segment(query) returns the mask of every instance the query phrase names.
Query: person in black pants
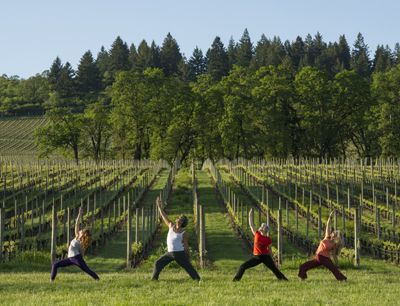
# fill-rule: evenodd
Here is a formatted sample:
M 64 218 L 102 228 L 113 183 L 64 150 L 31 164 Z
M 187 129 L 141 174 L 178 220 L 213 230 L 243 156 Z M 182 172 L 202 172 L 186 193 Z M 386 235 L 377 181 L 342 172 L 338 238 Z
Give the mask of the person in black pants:
M 188 242 L 187 235 L 184 230 L 188 222 L 187 216 L 182 215 L 176 219 L 175 224 L 169 220 L 169 219 L 161 206 L 161 200 L 157 198 L 156 202 L 162 218 L 165 223 L 169 228 L 167 239 L 167 244 L 168 252 L 159 258 L 155 263 L 152 278 L 152 280 L 158 280 L 160 273 L 166 265 L 175 260 L 190 276 L 194 280 L 201 280 L 199 275 L 190 262 L 189 253 Z
M 253 221 L 253 209 L 251 209 L 249 216 L 249 222 L 250 228 L 254 236 L 253 257 L 248 260 L 240 266 L 233 280 L 234 281 L 240 281 L 246 269 L 256 266 L 263 263 L 272 271 L 279 280 L 287 280 L 283 273 L 277 268 L 271 256 L 269 247 L 272 243 L 272 239 L 268 236 L 269 229 L 267 224 L 262 223 L 259 229 L 255 232 Z

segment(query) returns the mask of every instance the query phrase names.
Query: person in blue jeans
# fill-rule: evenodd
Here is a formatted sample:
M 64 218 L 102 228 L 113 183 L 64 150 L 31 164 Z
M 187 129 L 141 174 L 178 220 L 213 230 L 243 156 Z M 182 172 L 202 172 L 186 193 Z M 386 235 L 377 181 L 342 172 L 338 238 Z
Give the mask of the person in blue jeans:
M 80 220 L 83 213 L 82 207 L 80 209 L 76 220 L 75 227 L 75 237 L 70 243 L 68 250 L 68 258 L 58 261 L 53 263 L 51 273 L 51 282 L 53 282 L 56 277 L 58 268 L 74 265 L 78 266 L 80 268 L 94 279 L 99 280 L 98 275 L 88 267 L 82 256 L 87 249 L 91 241 L 91 234 L 88 229 L 84 229 L 80 230 Z

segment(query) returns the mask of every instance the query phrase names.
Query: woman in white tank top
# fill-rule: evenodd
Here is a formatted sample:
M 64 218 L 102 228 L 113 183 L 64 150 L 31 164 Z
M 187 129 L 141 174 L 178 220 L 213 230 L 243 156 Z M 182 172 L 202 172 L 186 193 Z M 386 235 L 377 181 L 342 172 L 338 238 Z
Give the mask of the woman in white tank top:
M 176 219 L 175 224 L 168 218 L 162 207 L 162 204 L 159 198 L 157 198 L 156 202 L 162 218 L 165 223 L 169 228 L 167 239 L 167 245 L 168 251 L 155 262 L 154 270 L 152 277 L 153 280 L 158 280 L 159 275 L 163 268 L 171 262 L 176 261 L 180 266 L 186 270 L 193 280 L 200 280 L 200 277 L 190 262 L 189 256 L 189 252 L 187 235 L 184 230 L 188 222 L 187 216 L 182 215 Z
M 84 209 L 80 208 L 76 221 L 75 226 L 75 237 L 70 243 L 68 250 L 68 258 L 63 259 L 52 264 L 51 278 L 49 279 L 53 282 L 56 277 L 58 269 L 64 267 L 74 265 L 78 266 L 80 268 L 94 279 L 99 280 L 98 275 L 88 267 L 85 261 L 82 256 L 85 251 L 89 245 L 91 240 L 91 235 L 89 229 L 80 229 L 80 220 L 83 215 L 83 210 Z

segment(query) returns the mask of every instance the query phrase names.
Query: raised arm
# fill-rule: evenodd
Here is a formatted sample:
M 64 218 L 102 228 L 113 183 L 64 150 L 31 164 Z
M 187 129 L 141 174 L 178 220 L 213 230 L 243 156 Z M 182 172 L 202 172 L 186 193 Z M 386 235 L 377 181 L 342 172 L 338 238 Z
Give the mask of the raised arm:
M 254 221 L 253 223 L 254 215 L 253 208 L 251 208 L 249 214 L 249 220 L 248 220 L 250 228 L 253 234 L 254 236 L 256 232 L 256 231 L 254 227 Z
M 83 209 L 81 208 L 79 208 L 79 210 L 77 218 L 75 223 L 75 227 L 74 229 L 75 233 L 75 237 L 76 239 L 79 235 L 80 225 L 80 220 L 83 214 Z
M 330 237 L 331 231 L 331 218 L 333 214 L 333 211 L 331 211 L 328 218 L 326 226 L 325 235 L 324 239 L 326 239 Z
M 169 219 L 161 206 L 161 201 L 159 197 L 157 197 L 156 202 L 158 209 L 163 220 L 166 225 L 170 227 L 172 224 L 172 223 Z

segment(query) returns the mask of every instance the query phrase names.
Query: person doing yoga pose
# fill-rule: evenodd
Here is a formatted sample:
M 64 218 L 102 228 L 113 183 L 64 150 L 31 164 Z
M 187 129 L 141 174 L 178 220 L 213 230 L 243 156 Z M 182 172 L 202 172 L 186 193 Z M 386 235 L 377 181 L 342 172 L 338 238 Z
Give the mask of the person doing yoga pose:
M 330 258 L 332 255 L 337 264 L 337 256 L 339 255 L 342 244 L 339 231 L 331 231 L 331 218 L 333 211 L 329 215 L 328 219 L 325 232 L 325 236 L 323 240 L 321 240 L 315 256 L 312 260 L 306 262 L 301 265 L 300 264 L 298 276 L 303 280 L 307 278 L 307 271 L 322 265 L 330 270 L 334 275 L 338 281 L 344 281 L 347 279 L 334 264 Z
M 253 253 L 253 257 L 252 257 L 240 266 L 233 280 L 234 281 L 240 281 L 246 269 L 256 266 L 262 263 L 270 269 L 275 275 L 279 280 L 288 280 L 283 274 L 276 266 L 271 256 L 270 247 L 272 243 L 272 239 L 270 238 L 268 233 L 269 231 L 268 225 L 263 222 L 256 232 L 253 222 L 253 209 L 251 209 L 249 215 L 249 223 L 251 231 L 254 236 Z
M 75 265 L 91 276 L 94 280 L 99 280 L 98 275 L 88 267 L 82 256 L 85 252 L 89 245 L 91 241 L 91 234 L 88 229 L 84 229 L 80 230 L 80 220 L 83 213 L 82 207 L 80 209 L 76 220 L 75 227 L 75 237 L 70 243 L 68 250 L 68 258 L 58 261 L 53 263 L 51 273 L 51 282 L 56 278 L 58 268 Z
M 169 220 L 161 205 L 162 204 L 159 196 L 156 201 L 157 206 L 159 210 L 161 216 L 164 222 L 169 228 L 167 239 L 167 245 L 168 251 L 155 262 L 152 280 L 158 280 L 160 273 L 166 265 L 175 260 L 190 276 L 194 280 L 201 280 L 199 275 L 190 262 L 189 255 L 188 240 L 186 232 L 184 230 L 188 222 L 187 216 L 182 215 L 175 220 L 175 223 Z

